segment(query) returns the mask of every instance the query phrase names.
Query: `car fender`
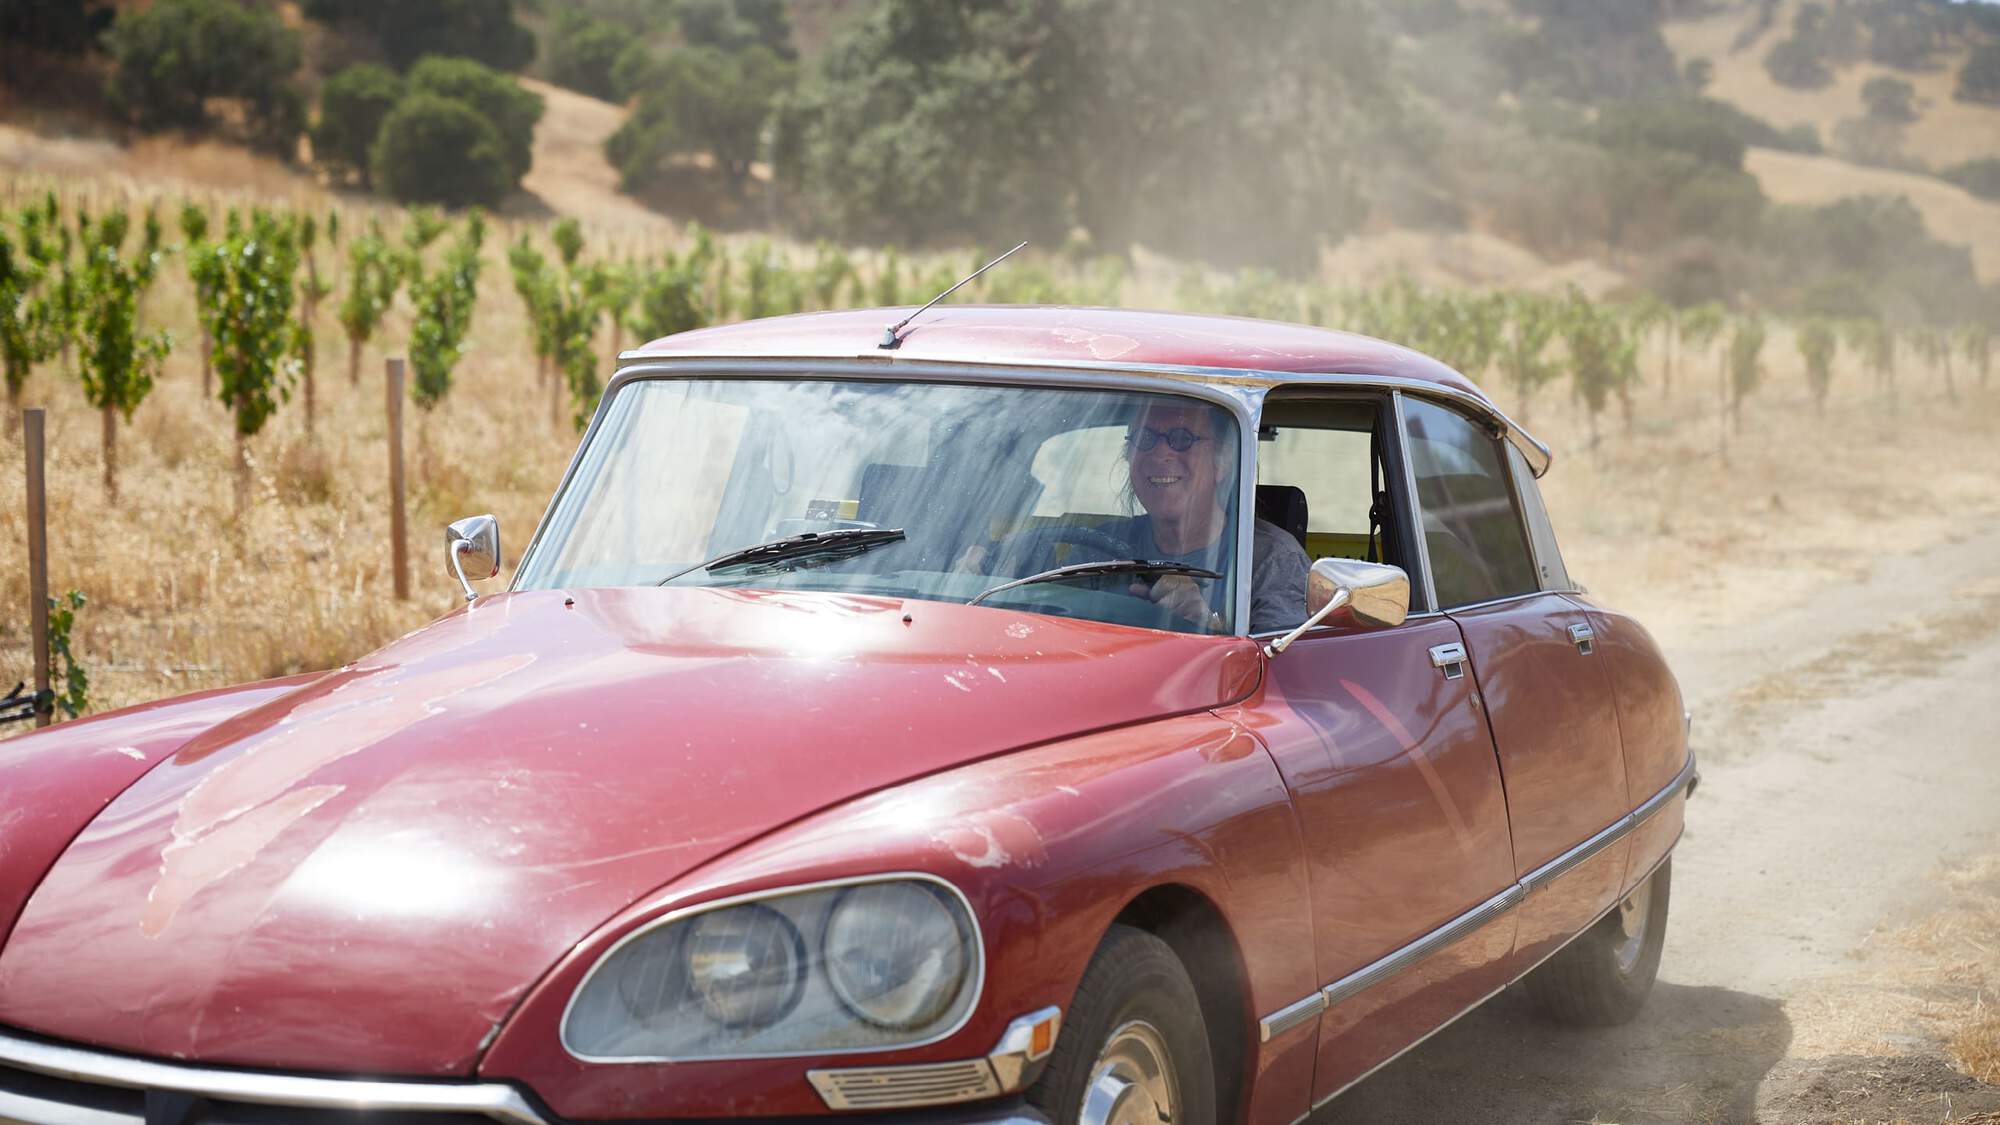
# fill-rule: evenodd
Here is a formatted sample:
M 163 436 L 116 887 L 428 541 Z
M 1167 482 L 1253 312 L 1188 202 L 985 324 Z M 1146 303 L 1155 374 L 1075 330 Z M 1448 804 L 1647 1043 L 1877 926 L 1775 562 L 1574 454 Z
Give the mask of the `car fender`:
M 582 1117 L 816 1113 L 826 1109 L 804 1075 L 811 1068 L 947 1061 L 985 1056 L 1013 1018 L 1052 1004 L 1068 1009 L 1090 955 L 1127 906 L 1157 888 L 1182 888 L 1211 904 L 1236 947 L 1244 1006 L 1239 1026 L 1213 1031 L 1247 1037 L 1257 1073 L 1278 1068 L 1303 1100 L 1311 1075 L 1310 1039 L 1282 1044 L 1283 1057 L 1264 1058 L 1258 1050 L 1255 1017 L 1315 987 L 1307 894 L 1297 825 L 1282 779 L 1260 744 L 1235 722 L 1203 712 L 1047 743 L 882 790 L 783 827 L 652 894 L 581 942 L 527 997 L 480 1063 L 482 1077 L 520 1080 L 563 1115 Z M 626 934 L 668 913 L 700 903 L 772 889 L 898 871 L 935 874 L 964 892 L 980 924 L 984 960 L 984 992 L 969 1021 L 939 1042 L 883 1053 L 668 1063 L 590 1064 L 571 1057 L 558 1040 L 567 1000 L 592 966 Z M 1223 966 L 1195 965 L 1190 973 L 1222 971 Z

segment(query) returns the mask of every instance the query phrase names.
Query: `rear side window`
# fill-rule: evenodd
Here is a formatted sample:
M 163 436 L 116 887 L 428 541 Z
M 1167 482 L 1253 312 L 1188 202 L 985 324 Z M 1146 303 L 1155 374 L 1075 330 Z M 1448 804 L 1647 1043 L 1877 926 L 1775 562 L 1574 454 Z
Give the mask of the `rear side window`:
M 1566 591 L 1573 588 L 1560 554 L 1550 520 L 1533 474 L 1520 450 L 1508 442 L 1505 446 L 1516 494 L 1522 503 L 1542 589 Z
M 1408 454 L 1415 479 L 1425 542 L 1440 609 L 1466 605 L 1535 591 L 1541 588 L 1498 439 L 1488 430 L 1447 408 L 1413 398 L 1404 398 Z

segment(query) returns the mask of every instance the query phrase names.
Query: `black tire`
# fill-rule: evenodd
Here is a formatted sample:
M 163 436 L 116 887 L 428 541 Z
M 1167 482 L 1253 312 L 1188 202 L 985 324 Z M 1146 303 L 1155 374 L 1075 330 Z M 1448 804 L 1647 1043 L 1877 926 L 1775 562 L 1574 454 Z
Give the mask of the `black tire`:
M 1584 1026 L 1610 1026 L 1628 1022 L 1638 1014 L 1656 981 L 1665 936 L 1670 896 L 1671 861 L 1664 862 L 1631 899 L 1647 898 L 1636 958 L 1628 966 L 1621 961 L 1621 948 L 1629 950 L 1633 935 L 1629 934 L 1622 904 L 1525 978 L 1525 989 L 1543 1013 L 1558 1022 Z
M 1171 1061 L 1178 1101 L 1171 1118 L 1176 1125 L 1216 1125 L 1213 1058 L 1198 996 L 1186 969 L 1167 943 L 1151 933 L 1124 925 L 1113 925 L 1088 964 L 1065 1018 L 1047 1068 L 1025 1097 L 1059 1125 L 1078 1125 L 1099 1059 L 1117 1033 L 1138 1023 L 1157 1031 Z

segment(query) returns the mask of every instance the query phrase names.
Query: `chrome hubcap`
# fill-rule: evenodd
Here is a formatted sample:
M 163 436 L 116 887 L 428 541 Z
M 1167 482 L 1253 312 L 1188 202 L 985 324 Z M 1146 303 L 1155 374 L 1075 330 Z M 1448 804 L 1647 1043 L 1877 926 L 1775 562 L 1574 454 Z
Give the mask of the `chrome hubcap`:
M 1135 1020 L 1114 1029 L 1092 1068 L 1079 1117 L 1080 1125 L 1169 1125 L 1174 1121 L 1178 1103 L 1178 1086 L 1170 1054 L 1159 1031 L 1147 1022 Z
M 1636 967 L 1643 950 L 1651 902 L 1650 877 L 1636 888 L 1616 909 L 1623 938 L 1615 951 L 1620 973 L 1630 974 Z

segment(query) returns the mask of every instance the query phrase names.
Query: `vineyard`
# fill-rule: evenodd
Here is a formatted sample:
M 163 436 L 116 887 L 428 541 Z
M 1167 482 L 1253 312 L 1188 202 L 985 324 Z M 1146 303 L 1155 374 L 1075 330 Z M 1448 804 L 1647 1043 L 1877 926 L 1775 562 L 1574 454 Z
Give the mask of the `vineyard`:
M 916 256 L 715 235 L 692 226 L 673 239 L 550 222 L 348 205 L 271 207 L 244 196 L 136 196 L 97 182 L 19 178 L 0 191 L 0 348 L 9 407 L 0 542 L 22 557 L 18 407 L 48 408 L 51 589 L 87 591 L 73 640 L 95 711 L 195 688 L 336 666 L 451 607 L 453 594 L 425 538 L 455 517 L 492 510 L 516 549 L 532 528 L 623 346 L 708 324 L 831 307 L 922 303 L 984 261 L 979 253 Z M 1044 254 L 1013 259 L 960 294 L 968 300 L 1162 307 L 1326 324 L 1406 343 L 1464 370 L 1558 451 L 1550 502 L 1584 581 L 1637 607 L 1700 580 L 1704 561 L 1728 556 L 1746 590 L 1710 592 L 1716 613 L 1852 563 L 1874 545 L 1948 535 L 1958 505 L 1992 506 L 1997 477 L 1991 332 L 1984 326 L 1771 319 L 1708 306 L 1595 301 L 1578 292 L 1437 292 L 1398 278 L 1353 290 L 1167 264 Z M 408 486 L 419 576 L 412 601 L 392 597 L 382 371 L 387 356 L 407 356 L 412 424 Z M 28 668 L 24 615 L 0 614 L 0 676 Z M 0 597 L 9 608 L 28 603 L 25 574 L 8 567 Z

